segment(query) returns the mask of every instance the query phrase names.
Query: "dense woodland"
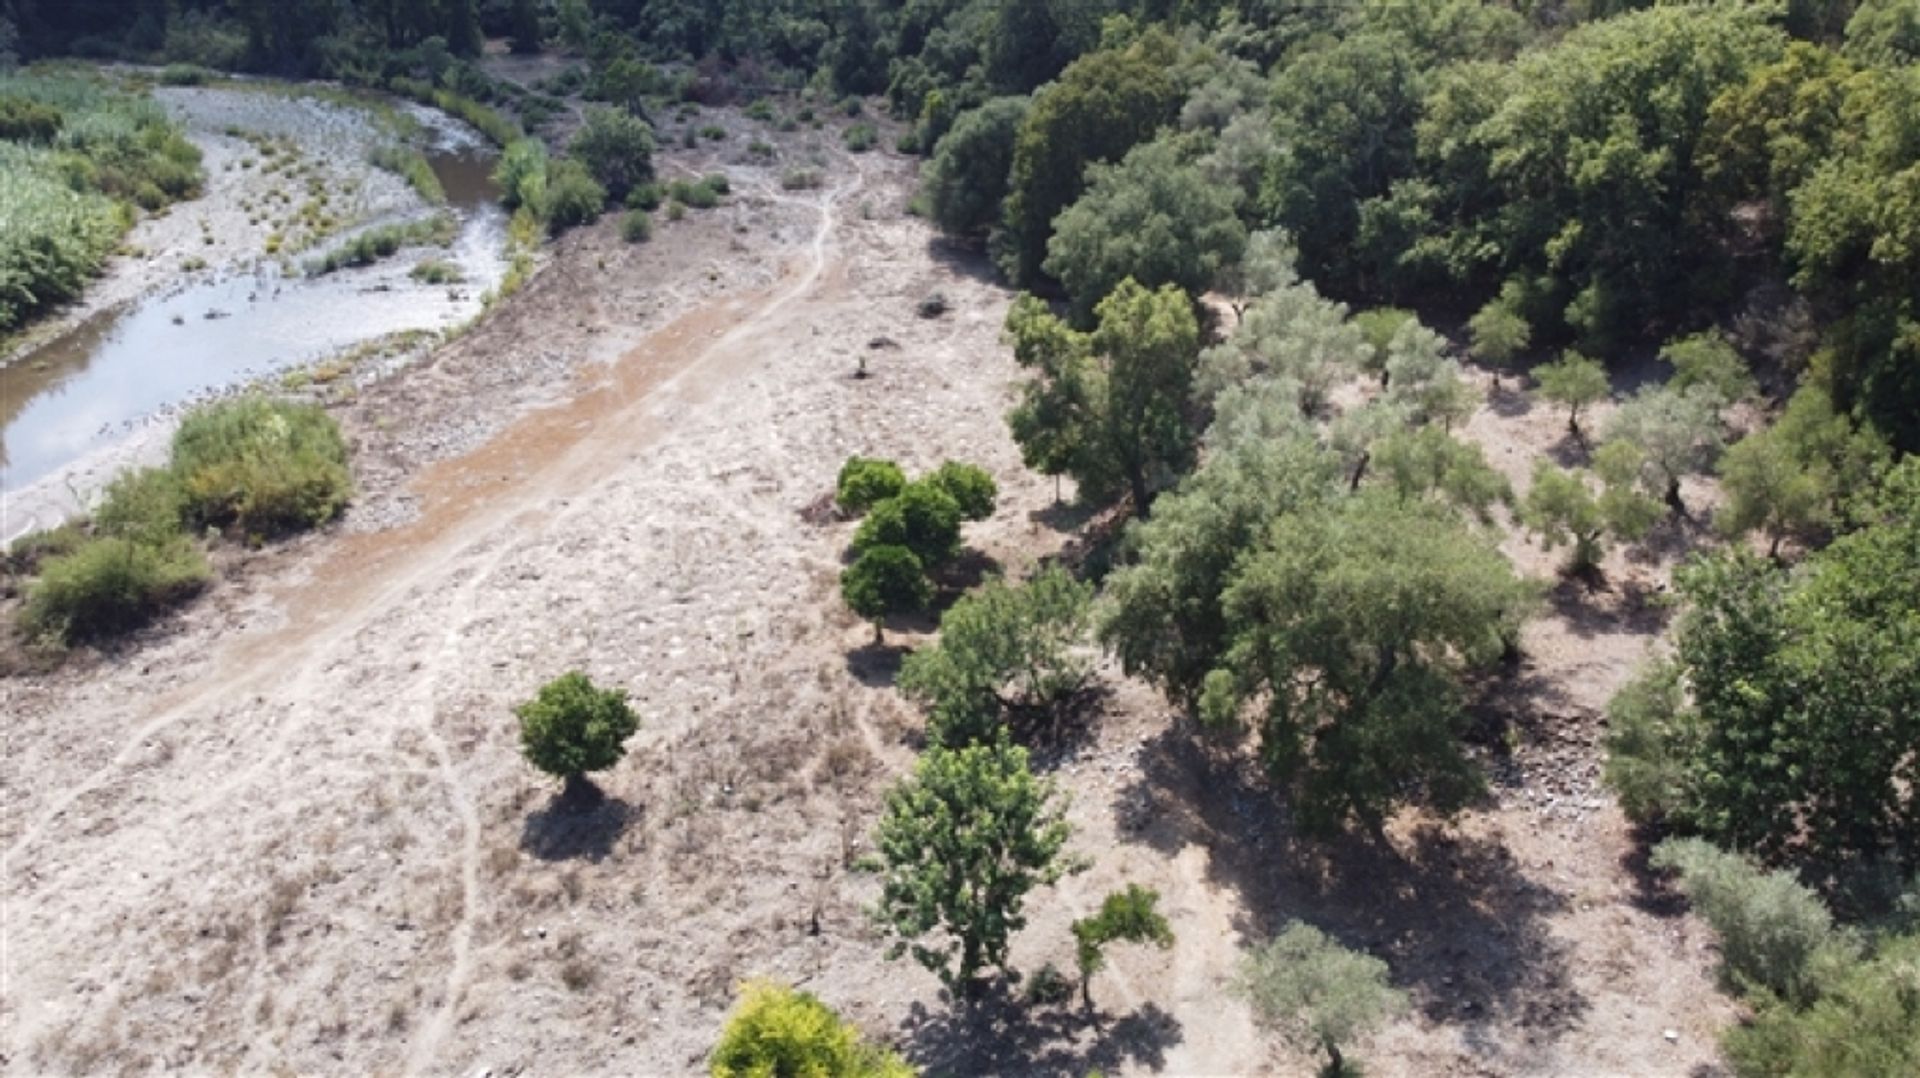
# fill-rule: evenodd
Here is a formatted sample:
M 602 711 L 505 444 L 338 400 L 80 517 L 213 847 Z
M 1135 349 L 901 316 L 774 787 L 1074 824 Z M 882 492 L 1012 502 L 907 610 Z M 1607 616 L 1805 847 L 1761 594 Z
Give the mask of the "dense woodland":
M 918 211 L 1020 288 L 1005 333 L 1029 379 L 1009 421 L 1028 464 L 1133 519 L 1084 584 L 1057 573 L 963 598 L 900 682 L 931 714 L 933 747 L 888 805 L 886 917 L 908 951 L 961 990 L 1003 957 L 1024 890 L 1055 875 L 1062 833 L 1013 738 L 1081 688 L 1067 643 L 1089 633 L 1204 727 L 1246 730 L 1304 831 L 1375 833 L 1404 804 L 1460 809 L 1483 789 L 1465 706 L 1474 678 L 1510 657 L 1539 592 L 1496 550 L 1495 511 L 1567 554 L 1568 576 L 1594 579 L 1607 549 L 1691 514 L 1682 481 L 1717 474 L 1725 494 L 1710 547 L 1680 572 L 1673 644 L 1610 707 L 1606 778 L 1633 817 L 1668 868 L 1721 936 L 1727 983 L 1753 1010 L 1725 1047 L 1743 1074 L 1905 1073 L 1920 1065 L 1920 1001 L 1913 992 L 1920 899 L 1920 193 L 1920 2 L 1891 0 L 1673 4 L 1418 2 L 1321 4 L 1072 0 L 558 0 L 139 0 L 9 0 L 6 48 L 24 58 L 77 53 L 379 83 L 412 79 L 528 112 L 466 64 L 490 37 L 579 57 L 574 88 L 611 106 L 563 160 L 534 143 L 508 153 L 509 200 L 540 202 L 551 184 L 587 191 L 579 216 L 647 186 L 645 117 L 679 99 L 744 103 L 785 91 L 880 100 L 903 128 L 896 149 L 926 157 Z M 926 604 L 965 522 L 992 512 L 991 480 L 959 465 L 911 482 L 891 463 L 853 460 L 840 478 L 842 509 L 864 515 L 844 593 L 873 622 Z M 1530 374 L 1541 397 L 1565 408 L 1580 467 L 1541 461 L 1523 498 L 1452 427 L 1471 412 L 1461 359 Z M 1001 906 L 981 910 L 940 891 L 927 821 L 960 804 L 1006 829 L 1007 846 L 963 853 L 1014 862 Z M 1279 941 L 1244 972 L 1249 999 L 1284 1027 L 1287 960 Z M 762 986 L 739 1020 L 819 1026 L 818 1001 Z M 1597 429 L 1581 410 L 1609 394 L 1609 372 L 1657 371 Z M 1154 940 L 1150 898 L 1116 899 L 1112 939 Z M 832 1028 L 819 1035 L 877 1074 L 902 1066 Z M 1360 406 L 1332 409 L 1329 394 L 1358 377 L 1379 388 Z M 932 949 L 920 937 L 944 924 L 956 945 Z M 1373 984 L 1364 962 L 1329 976 Z

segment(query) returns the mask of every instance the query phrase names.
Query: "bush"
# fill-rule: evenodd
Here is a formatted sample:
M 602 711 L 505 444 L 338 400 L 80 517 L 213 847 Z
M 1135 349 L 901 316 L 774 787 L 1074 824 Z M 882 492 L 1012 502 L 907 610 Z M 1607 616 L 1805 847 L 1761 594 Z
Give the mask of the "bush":
M 959 506 L 963 520 L 972 521 L 985 520 L 993 514 L 997 499 L 997 486 L 991 476 L 978 466 L 947 460 L 924 480 L 948 494 Z
M 233 526 L 249 535 L 272 535 L 318 525 L 335 517 L 352 497 L 352 484 L 345 442 L 334 420 L 318 407 L 248 396 L 215 404 L 188 415 L 175 435 L 172 448 L 172 468 L 182 488 L 188 519 L 206 526 Z
M 545 193 L 548 157 L 545 145 L 537 140 L 522 139 L 508 145 L 502 155 L 493 175 L 494 182 L 500 187 L 502 203 L 509 209 L 528 206 L 538 210 Z
M 180 533 L 186 514 L 186 495 L 180 483 L 171 469 L 146 468 L 121 473 L 106 488 L 103 499 L 92 515 L 97 534 L 156 543 Z
M 1330 1056 L 1327 1073 L 1344 1074 L 1346 1066 L 1341 1049 L 1407 1007 L 1406 995 L 1390 987 L 1386 963 L 1370 955 L 1348 949 L 1309 924 L 1295 922 L 1267 944 L 1248 950 L 1232 987 L 1252 1005 L 1257 1025 L 1275 1032 L 1300 1051 L 1325 1050 Z
M 671 199 L 666 206 L 666 213 L 669 221 L 678 222 L 685 217 L 687 206 L 678 199 Z
M 199 65 L 183 63 L 173 63 L 165 66 L 160 73 L 159 79 L 162 84 L 170 86 L 195 86 L 202 85 L 216 78 L 215 73 Z
M 911 1078 L 914 1070 L 893 1053 L 863 1043 L 857 1030 L 811 994 L 766 981 L 751 981 L 741 987 L 741 999 L 712 1054 L 710 1065 L 713 1078 L 812 1078 Z
M 1787 872 L 1765 872 L 1743 857 L 1720 849 L 1699 838 L 1670 839 L 1655 849 L 1651 864 L 1657 868 L 1678 870 L 1682 890 L 1719 936 L 1724 977 L 1742 991 L 1761 987 L 1794 1004 L 1805 1004 L 1817 994 L 1817 954 L 1846 946 L 1834 931 L 1830 913 L 1815 894 Z
M 652 218 L 645 210 L 633 209 L 624 214 L 621 220 L 621 236 L 627 243 L 638 243 L 650 240 L 652 233 Z
M 895 496 L 876 503 L 854 537 L 853 546 L 857 552 L 880 546 L 901 546 L 911 550 L 926 568 L 931 569 L 949 561 L 958 549 L 962 514 L 958 502 L 938 486 L 924 480 L 908 484 Z
M 304 271 L 310 276 L 322 276 L 345 268 L 371 265 L 407 247 L 449 243 L 457 232 L 457 220 L 449 213 L 441 213 L 425 219 L 380 226 L 365 230 L 323 255 L 306 261 Z
M 457 264 L 441 259 L 426 259 L 415 265 L 409 275 L 412 279 L 426 284 L 435 285 L 457 284 L 464 280 L 464 276 Z
M 653 174 L 652 157 L 655 147 L 652 129 L 645 121 L 622 108 L 594 108 L 588 110 L 584 123 L 569 145 L 569 154 L 580 161 L 613 199 L 624 199 L 634 186 L 650 180 Z
M 850 456 L 838 474 L 835 502 L 842 511 L 861 514 L 880 501 L 896 496 L 906 484 L 904 471 L 892 461 Z
M 1816 1003 L 1803 1009 L 1778 1001 L 1762 1001 L 1752 1022 L 1728 1030 L 1723 1047 L 1737 1074 L 1756 1076 L 1906 1076 L 1920 1073 L 1920 962 L 1920 935 L 1889 938 L 1870 961 L 1843 964 L 1834 971 Z
M 30 590 L 20 616 L 23 628 L 33 636 L 71 643 L 94 639 L 139 627 L 163 610 L 193 595 L 211 576 L 203 555 L 188 539 L 177 534 L 157 542 L 110 536 L 91 539 L 70 554 L 49 558 Z
M 648 182 L 634 185 L 628 192 L 625 201 L 629 208 L 648 211 L 656 210 L 666 198 L 662 186 L 654 182 Z
M 877 141 L 876 131 L 871 124 L 861 123 L 853 125 L 846 129 L 843 135 L 844 144 L 849 151 L 862 154 L 872 149 Z
M 708 209 L 718 205 L 723 188 L 717 189 L 705 180 L 695 182 L 675 181 L 668 186 L 668 193 L 672 199 L 692 208 L 701 209 Z
M 624 689 L 598 690 L 584 674 L 573 670 L 544 685 L 533 699 L 514 708 L 519 720 L 523 755 L 537 769 L 566 780 L 568 793 L 577 793 L 591 787 L 584 774 L 612 767 L 624 753 L 624 743 L 638 728 L 638 718 L 628 704 Z
M 820 170 L 807 168 L 789 169 L 782 174 L 781 185 L 785 190 L 807 190 L 820 188 L 824 182 Z
M 607 192 L 577 160 L 561 160 L 550 164 L 547 176 L 547 187 L 540 209 L 551 234 L 557 235 L 572 227 L 589 223 L 596 220 L 607 202 Z

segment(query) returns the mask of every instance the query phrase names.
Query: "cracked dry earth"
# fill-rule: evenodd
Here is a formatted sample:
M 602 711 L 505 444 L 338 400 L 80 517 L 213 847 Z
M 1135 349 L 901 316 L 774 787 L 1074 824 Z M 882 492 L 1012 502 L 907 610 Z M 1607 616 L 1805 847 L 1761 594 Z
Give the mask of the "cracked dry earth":
M 1393 856 L 1295 841 L 1243 751 L 1192 739 L 1148 690 L 1112 674 L 1097 734 L 1048 758 L 1093 869 L 1035 895 L 1015 963 L 1071 965 L 1067 923 L 1125 880 L 1160 888 L 1180 942 L 1172 951 L 1122 950 L 1096 981 L 1097 1023 L 1068 1011 L 955 1015 L 917 966 L 888 963 L 863 911 L 876 885 L 853 870 L 887 783 L 910 766 L 916 719 L 887 684 L 896 655 L 875 651 L 835 596 L 848 525 L 813 512 L 848 453 L 895 456 L 913 472 L 952 457 L 986 465 L 1002 483 L 1001 509 L 968 542 L 1014 574 L 1067 542 L 1050 481 L 1024 472 L 1002 421 L 1018 374 L 997 336 L 1009 296 L 904 213 L 912 161 L 881 154 L 836 160 L 827 189 L 793 193 L 749 174 L 727 211 L 666 229 L 642 258 L 613 240 L 614 221 L 561 243 L 555 265 L 473 332 L 349 408 L 365 494 L 345 525 L 258 559 L 162 632 L 52 675 L 0 681 L 6 719 L 4 1069 L 10 1073 L 139 1071 L 466 1074 L 699 1072 L 739 980 L 765 974 L 802 985 L 936 1072 L 1308 1073 L 1313 1062 L 1272 1048 L 1224 988 L 1240 945 L 1299 915 L 1389 958 L 1416 1006 L 1361 1054 L 1383 1075 L 1710 1072 L 1713 1034 L 1730 1012 L 1712 991 L 1704 933 L 1645 889 L 1618 813 L 1589 780 L 1598 707 L 1647 647 L 1657 623 L 1557 601 L 1532 631 L 1529 665 L 1508 706 L 1526 733 L 1489 801 L 1449 830 L 1403 819 Z M 592 812 L 567 811 L 520 759 L 511 706 L 572 667 L 630 692 L 644 723 Z M 1552 416 L 1483 412 L 1468 429 L 1521 461 L 1556 435 Z M 922 321 L 913 306 L 938 289 L 954 310 Z M 1621 570 L 1661 579 L 1663 564 Z

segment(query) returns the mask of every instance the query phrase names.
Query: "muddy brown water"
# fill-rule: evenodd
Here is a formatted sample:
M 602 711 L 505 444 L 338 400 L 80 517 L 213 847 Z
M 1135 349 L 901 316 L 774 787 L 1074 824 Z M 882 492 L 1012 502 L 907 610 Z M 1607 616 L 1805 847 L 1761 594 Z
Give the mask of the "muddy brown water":
M 200 280 L 95 315 L 0 370 L 0 491 L 16 491 L 122 438 L 145 417 L 399 331 L 444 329 L 478 313 L 482 294 L 502 279 L 505 221 L 491 176 L 496 154 L 471 143 L 441 146 L 426 153 L 462 226 L 449 252 L 405 251 L 381 263 L 315 278 L 282 272 L 275 262 Z M 430 253 L 458 264 L 466 280 L 456 287 L 423 285 L 408 277 L 412 266 Z

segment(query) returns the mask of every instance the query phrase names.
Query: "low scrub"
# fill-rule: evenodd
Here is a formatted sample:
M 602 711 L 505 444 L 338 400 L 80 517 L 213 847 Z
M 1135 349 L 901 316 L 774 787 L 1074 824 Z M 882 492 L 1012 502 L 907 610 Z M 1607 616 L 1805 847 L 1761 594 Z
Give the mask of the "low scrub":
M 217 404 L 189 415 L 174 438 L 172 468 L 182 488 L 187 519 L 201 525 L 236 528 L 246 535 L 278 535 L 328 522 L 344 508 L 353 493 L 345 442 L 335 422 L 320 407 L 249 396 Z
M 446 205 L 447 198 L 444 188 L 424 155 L 416 148 L 394 145 L 381 145 L 374 148 L 369 155 L 369 161 L 376 167 L 401 177 L 429 204 L 437 206 Z
M 328 253 L 307 261 L 304 268 L 308 276 L 323 276 L 344 268 L 370 265 L 408 247 L 445 244 L 451 242 L 457 230 L 457 222 L 450 214 L 439 214 L 427 219 L 373 228 L 358 234 Z
M 92 538 L 70 553 L 45 559 L 38 578 L 30 588 L 21 617 L 23 628 L 34 638 L 72 644 L 134 629 L 201 589 L 211 575 L 204 557 L 191 540 L 179 534 L 157 541 L 109 536 Z

